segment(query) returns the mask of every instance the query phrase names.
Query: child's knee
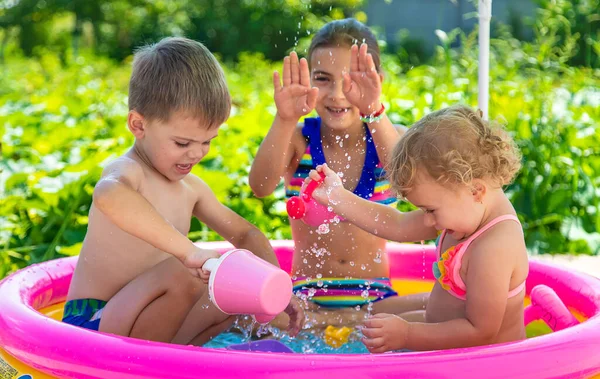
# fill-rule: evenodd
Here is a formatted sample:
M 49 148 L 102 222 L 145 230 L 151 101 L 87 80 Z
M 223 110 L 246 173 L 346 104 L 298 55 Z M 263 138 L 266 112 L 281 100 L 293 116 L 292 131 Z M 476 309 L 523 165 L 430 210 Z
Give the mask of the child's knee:
M 208 288 L 200 279 L 192 275 L 189 271 L 180 261 L 175 258 L 169 258 L 167 270 L 161 274 L 160 280 L 164 282 L 169 296 L 178 298 L 178 300 L 186 303 L 192 305 L 199 301 Z

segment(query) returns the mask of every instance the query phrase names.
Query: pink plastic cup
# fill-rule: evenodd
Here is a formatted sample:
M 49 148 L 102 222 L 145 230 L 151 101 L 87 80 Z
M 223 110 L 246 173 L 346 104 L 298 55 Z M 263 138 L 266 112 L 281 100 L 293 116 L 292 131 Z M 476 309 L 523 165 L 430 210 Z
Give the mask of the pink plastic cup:
M 259 258 L 247 250 L 241 249 L 235 249 L 225 253 L 218 259 L 214 258 L 207 260 L 203 266 L 203 269 L 211 272 L 209 280 L 209 295 L 212 302 L 218 309 L 227 314 L 252 314 L 259 323 L 267 323 L 286 308 L 290 301 L 292 294 L 292 284 L 290 276 L 283 270 Z
M 289 216 L 293 219 L 300 219 L 305 223 L 310 226 L 316 227 L 328 223 L 336 217 L 341 220 L 343 220 L 333 212 L 328 210 L 328 207 L 319 203 L 313 199 L 312 195 L 314 191 L 323 181 L 325 177 L 324 173 L 320 172 L 321 180 L 312 180 L 306 185 L 302 187 L 300 196 L 294 196 L 289 199 L 286 205 L 286 209 Z

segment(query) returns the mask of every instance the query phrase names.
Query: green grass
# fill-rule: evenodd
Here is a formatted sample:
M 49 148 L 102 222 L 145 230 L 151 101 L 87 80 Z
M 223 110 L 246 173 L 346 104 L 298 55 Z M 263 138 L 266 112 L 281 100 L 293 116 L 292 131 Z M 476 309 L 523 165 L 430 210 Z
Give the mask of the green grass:
M 20 267 L 61 256 L 77 254 L 85 234 L 93 187 L 107 161 L 123 153 L 133 141 L 125 126 L 127 107 L 126 96 L 130 67 L 87 54 L 65 64 L 48 52 L 40 61 L 12 57 L 0 68 L 0 130 L 3 157 L 0 167 L 0 278 Z M 555 46 L 551 36 L 541 36 L 535 43 L 527 44 L 508 37 L 492 41 L 490 114 L 492 118 L 502 118 L 522 149 L 524 159 L 523 168 L 515 182 L 507 190 L 522 220 L 528 247 L 532 253 L 597 254 L 600 248 L 598 203 L 600 133 L 596 126 L 600 116 L 599 73 L 566 66 L 567 47 Z M 271 238 L 291 238 L 281 187 L 267 199 L 254 198 L 247 184 L 247 174 L 258 145 L 270 126 L 275 112 L 272 97 L 271 72 L 280 66 L 266 61 L 258 55 L 243 54 L 237 64 L 224 67 L 234 101 L 233 111 L 209 155 L 194 169 L 213 189 L 221 201 L 255 224 Z M 432 64 L 413 67 L 400 65 L 395 57 L 387 55 L 382 59 L 386 76 L 383 97 L 393 122 L 409 125 L 432 110 L 460 102 L 477 106 L 477 63 L 476 36 L 450 33 L 446 46 L 455 38 L 462 39 L 461 48 L 453 50 L 440 45 Z M 195 220 L 189 236 L 194 239 L 215 240 L 220 238 Z

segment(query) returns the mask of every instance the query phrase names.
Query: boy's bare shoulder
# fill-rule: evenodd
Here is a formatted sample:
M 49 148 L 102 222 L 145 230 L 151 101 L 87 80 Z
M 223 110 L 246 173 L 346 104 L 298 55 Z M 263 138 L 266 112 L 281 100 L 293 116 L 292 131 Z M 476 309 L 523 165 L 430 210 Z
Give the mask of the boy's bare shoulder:
M 183 179 L 186 184 L 193 190 L 197 192 L 200 196 L 203 194 L 208 192 L 211 193 L 213 192 L 209 185 L 206 182 L 196 175 L 192 174 L 189 174 Z
M 123 173 L 134 174 L 138 174 L 143 175 L 143 169 L 140 163 L 133 159 L 125 155 L 119 157 L 107 164 L 103 171 L 102 176 L 105 176 L 111 174 L 118 174 Z
M 115 180 L 125 182 L 127 182 L 132 185 L 139 185 L 142 181 L 144 177 L 144 171 L 142 165 L 134 159 L 124 155 L 110 162 L 104 169 L 101 176 L 101 180 Z

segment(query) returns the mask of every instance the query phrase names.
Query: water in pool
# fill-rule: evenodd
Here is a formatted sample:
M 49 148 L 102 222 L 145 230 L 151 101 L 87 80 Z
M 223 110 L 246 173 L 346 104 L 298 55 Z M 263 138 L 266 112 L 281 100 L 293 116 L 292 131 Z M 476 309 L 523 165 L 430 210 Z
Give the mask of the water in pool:
M 268 334 L 262 333 L 262 339 L 275 339 L 283 343 L 296 353 L 309 354 L 370 354 L 360 340 L 362 336 L 359 330 L 353 329 L 348 337 L 348 341 L 344 344 L 337 348 L 331 346 L 325 342 L 323 330 L 305 330 L 301 332 L 294 338 L 289 337 L 287 333 L 272 328 Z M 250 342 L 259 339 L 261 334 L 261 330 L 250 335 L 247 328 L 241 328 L 236 323 L 227 331 L 222 333 L 203 346 L 209 348 L 223 348 L 235 344 L 240 344 Z

